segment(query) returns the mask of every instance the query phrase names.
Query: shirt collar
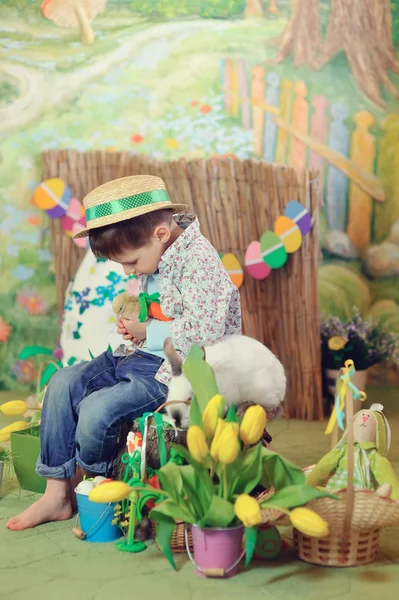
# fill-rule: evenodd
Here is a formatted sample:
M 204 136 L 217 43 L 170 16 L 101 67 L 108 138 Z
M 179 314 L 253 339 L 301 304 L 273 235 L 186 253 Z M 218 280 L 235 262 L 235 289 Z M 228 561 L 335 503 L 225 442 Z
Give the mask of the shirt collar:
M 196 215 L 192 214 L 176 215 L 174 218 L 177 224 L 185 230 L 166 251 L 162 256 L 158 266 L 160 272 L 167 265 L 171 264 L 174 260 L 176 255 L 185 251 L 193 242 L 197 238 L 201 235 L 199 222 Z

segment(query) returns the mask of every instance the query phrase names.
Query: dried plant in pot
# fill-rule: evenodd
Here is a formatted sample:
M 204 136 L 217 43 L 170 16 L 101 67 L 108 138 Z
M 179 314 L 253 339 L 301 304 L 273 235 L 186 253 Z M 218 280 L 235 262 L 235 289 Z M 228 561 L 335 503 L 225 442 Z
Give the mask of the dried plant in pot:
M 325 392 L 333 401 L 336 391 L 336 382 L 339 371 L 344 365 L 345 361 L 349 359 L 353 360 L 356 365 L 356 371 L 353 382 L 359 389 L 365 390 L 367 381 L 367 370 L 371 367 L 378 364 L 383 364 L 399 365 L 399 337 L 386 329 L 380 321 L 376 320 L 363 318 L 358 309 L 354 308 L 350 319 L 344 321 L 336 317 L 330 317 L 322 320 L 321 327 L 321 343 L 322 365 L 325 377 Z M 360 408 L 355 400 L 355 411 Z
M 1 446 L 0 447 L 0 490 L 2 483 L 3 479 L 6 469 L 11 466 L 11 454 L 10 450 Z
M 399 482 L 386 456 L 390 441 L 390 432 L 388 423 L 382 413 L 382 405 L 373 405 L 370 410 L 362 410 L 354 416 L 352 393 L 358 394 L 349 376 L 353 370 L 353 361 L 346 361 L 346 365 L 340 372 L 340 379 L 345 383 L 340 388 L 339 408 L 335 409 L 329 424 L 334 424 L 335 417 L 339 420 L 343 418 L 344 404 L 346 396 L 347 431 L 331 452 L 321 459 L 317 465 L 308 469 L 307 482 L 316 487 L 326 482 L 326 488 L 335 494 L 337 499 L 325 497 L 312 500 L 306 505 L 328 523 L 330 535 L 322 539 L 306 536 L 302 531 L 294 530 L 294 543 L 298 556 L 304 561 L 319 565 L 341 567 L 361 566 L 372 563 L 377 557 L 380 529 L 399 525 Z M 331 433 L 331 427 L 327 427 L 327 433 Z

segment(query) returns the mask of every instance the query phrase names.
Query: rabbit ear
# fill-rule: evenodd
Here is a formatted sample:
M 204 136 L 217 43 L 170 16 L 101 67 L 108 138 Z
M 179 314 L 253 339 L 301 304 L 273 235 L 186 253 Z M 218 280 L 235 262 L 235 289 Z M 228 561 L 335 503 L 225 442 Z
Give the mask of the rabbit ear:
M 170 337 L 167 337 L 164 342 L 164 351 L 167 358 L 171 365 L 172 369 L 172 376 L 178 376 L 182 374 L 182 366 L 183 362 L 176 350 Z

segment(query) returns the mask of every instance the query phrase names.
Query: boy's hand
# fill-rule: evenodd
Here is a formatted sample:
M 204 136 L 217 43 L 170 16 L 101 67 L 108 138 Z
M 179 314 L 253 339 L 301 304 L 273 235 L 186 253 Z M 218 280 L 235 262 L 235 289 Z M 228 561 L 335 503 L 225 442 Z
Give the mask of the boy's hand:
M 146 328 L 147 324 L 146 322 L 142 323 L 139 322 L 137 317 L 132 319 L 117 319 L 117 332 L 122 335 L 124 340 L 130 340 L 135 343 L 142 341 L 146 338 Z

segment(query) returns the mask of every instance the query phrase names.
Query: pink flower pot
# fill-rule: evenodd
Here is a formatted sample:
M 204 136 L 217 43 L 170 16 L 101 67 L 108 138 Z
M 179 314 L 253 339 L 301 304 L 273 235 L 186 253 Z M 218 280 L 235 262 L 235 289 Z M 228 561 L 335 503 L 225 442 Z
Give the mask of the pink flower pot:
M 201 529 L 197 526 L 193 525 L 192 530 L 194 554 L 194 559 L 192 559 L 196 567 L 196 572 L 199 576 L 204 577 L 230 578 L 237 573 L 239 563 L 244 554 L 242 549 L 242 545 L 244 530 L 243 526 L 231 528 L 209 528 Z

